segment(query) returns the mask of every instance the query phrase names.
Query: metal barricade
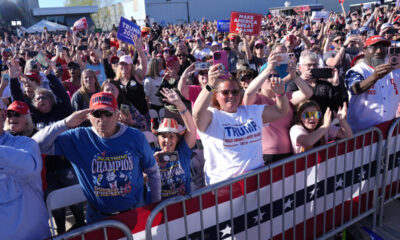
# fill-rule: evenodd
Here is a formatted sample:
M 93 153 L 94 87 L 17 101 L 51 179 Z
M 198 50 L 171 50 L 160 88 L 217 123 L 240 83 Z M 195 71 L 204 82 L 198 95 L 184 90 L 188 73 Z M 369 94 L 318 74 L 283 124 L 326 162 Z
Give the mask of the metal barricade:
M 95 239 L 97 240 L 102 239 L 106 240 L 111 239 L 115 239 L 113 238 L 109 238 L 107 228 L 112 228 L 120 230 L 123 233 L 127 240 L 133 240 L 132 234 L 130 229 L 124 224 L 118 221 L 114 220 L 105 220 L 103 221 L 97 222 L 68 232 L 58 236 L 53 237 L 52 239 L 55 240 L 65 240 L 74 238 L 80 236 L 82 240 L 87 239 Z M 97 235 L 87 236 L 85 236 L 91 233 L 95 234 L 94 231 L 99 230 L 103 229 L 103 235 L 101 239 L 101 234 L 98 233 Z
M 378 128 L 371 128 L 356 134 L 353 138 L 340 140 L 285 159 L 225 181 L 195 191 L 189 196 L 181 196 L 165 200 L 155 207 L 148 218 L 146 224 L 146 239 L 220 239 L 228 237 L 239 239 L 270 239 L 279 236 L 283 239 L 325 239 L 332 236 L 372 213 L 376 217 L 378 190 L 378 181 L 374 179 L 378 176 L 381 163 L 379 159 L 382 151 L 382 134 Z M 374 220 L 373 227 L 377 224 Z
M 384 205 L 390 202 L 395 199 L 400 197 L 400 133 L 400 118 L 394 121 L 391 126 L 388 132 L 386 142 L 385 156 L 383 166 L 384 168 L 382 178 L 380 201 L 379 222 L 378 220 L 379 226 L 382 226 L 383 220 Z

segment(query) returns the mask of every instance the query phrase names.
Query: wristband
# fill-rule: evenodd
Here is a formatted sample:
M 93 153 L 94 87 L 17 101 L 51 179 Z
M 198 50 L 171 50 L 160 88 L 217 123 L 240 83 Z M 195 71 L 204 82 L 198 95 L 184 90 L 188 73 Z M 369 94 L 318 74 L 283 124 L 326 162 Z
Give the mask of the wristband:
M 185 108 L 185 110 L 178 112 L 182 115 L 185 114 L 188 110 L 188 108 Z
M 209 92 L 214 92 L 215 90 L 216 89 L 208 84 L 206 84 L 205 89 Z
M 281 94 L 279 94 L 275 93 L 276 98 L 277 97 L 281 97 L 285 95 L 286 93 L 286 91 L 285 91 Z

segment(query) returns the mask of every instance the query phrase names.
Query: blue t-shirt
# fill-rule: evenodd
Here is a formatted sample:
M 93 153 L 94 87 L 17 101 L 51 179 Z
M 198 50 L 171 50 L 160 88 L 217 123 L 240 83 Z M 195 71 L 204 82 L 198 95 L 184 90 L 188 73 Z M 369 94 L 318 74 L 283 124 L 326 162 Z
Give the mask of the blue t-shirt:
M 174 161 L 172 159 L 164 164 L 158 164 L 160 173 L 161 185 L 161 195 L 162 199 L 164 199 L 180 195 L 185 195 L 191 192 L 191 179 L 190 164 L 192 153 L 192 149 L 189 148 L 185 140 L 182 138 L 178 143 L 176 147 L 176 151 L 178 152 L 178 159 Z M 155 151 L 160 151 L 159 147 L 157 150 Z
M 55 143 L 55 151 L 56 155 L 62 155 L 67 157 L 71 162 L 78 176 L 79 181 L 88 200 L 92 205 L 100 211 L 106 213 L 111 213 L 128 209 L 137 205 L 143 196 L 143 169 L 151 168 L 156 163 L 151 149 L 144 136 L 139 130 L 132 128 L 127 128 L 119 137 L 111 138 L 101 138 L 89 127 L 85 128 L 78 128 L 67 131 L 57 137 Z

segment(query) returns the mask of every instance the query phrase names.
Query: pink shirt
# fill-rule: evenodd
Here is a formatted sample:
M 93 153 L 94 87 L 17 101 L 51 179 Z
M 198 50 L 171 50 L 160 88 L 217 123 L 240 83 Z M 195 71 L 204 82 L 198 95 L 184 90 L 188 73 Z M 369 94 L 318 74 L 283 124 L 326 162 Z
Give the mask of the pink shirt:
M 188 86 L 189 90 L 189 99 L 187 100 L 190 100 L 192 105 L 191 104 L 192 108 L 193 110 L 193 106 L 196 100 L 202 89 L 202 87 L 198 85 L 190 85 Z M 200 137 L 198 133 L 197 134 L 197 139 L 200 139 Z
M 292 151 L 291 140 L 290 142 L 289 132 L 294 115 L 292 107 L 290 107 L 288 113 L 282 118 L 269 123 L 268 125 L 263 126 L 262 133 L 262 150 L 263 154 L 282 154 L 291 153 Z M 262 104 L 266 104 L 270 106 L 274 106 L 276 104 L 274 100 L 269 99 L 261 94 L 257 94 L 257 98 L 255 104 L 261 105 Z M 292 98 L 292 91 L 285 94 L 289 100 Z

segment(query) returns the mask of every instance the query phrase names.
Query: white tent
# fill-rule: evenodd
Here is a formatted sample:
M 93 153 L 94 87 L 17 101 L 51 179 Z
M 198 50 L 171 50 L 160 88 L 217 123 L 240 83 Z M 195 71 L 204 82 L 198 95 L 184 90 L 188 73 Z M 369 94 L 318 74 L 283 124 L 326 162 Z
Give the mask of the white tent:
M 63 31 L 67 31 L 68 29 L 68 27 L 52 22 L 48 21 L 43 19 L 37 23 L 26 29 L 26 32 L 31 33 L 39 32 L 43 32 L 44 31 L 44 27 L 47 27 L 48 31 L 58 31 L 56 30 Z

